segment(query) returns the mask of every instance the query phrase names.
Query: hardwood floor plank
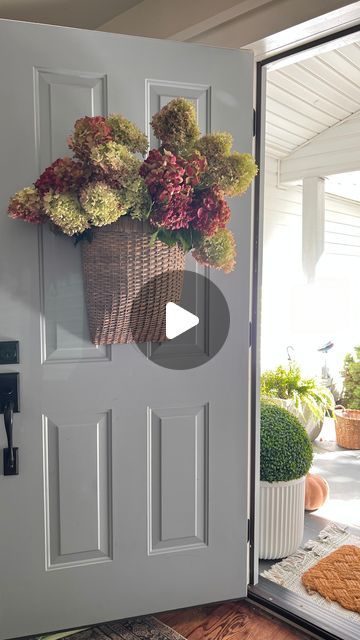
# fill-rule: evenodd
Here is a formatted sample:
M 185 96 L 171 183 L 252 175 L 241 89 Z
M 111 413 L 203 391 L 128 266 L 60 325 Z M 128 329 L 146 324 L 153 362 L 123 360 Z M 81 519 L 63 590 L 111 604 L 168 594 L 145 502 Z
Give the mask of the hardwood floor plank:
M 156 614 L 157 618 L 175 630 L 189 640 L 306 640 L 309 636 L 266 614 L 261 610 L 244 601 L 237 601 L 197 607 L 175 611 Z

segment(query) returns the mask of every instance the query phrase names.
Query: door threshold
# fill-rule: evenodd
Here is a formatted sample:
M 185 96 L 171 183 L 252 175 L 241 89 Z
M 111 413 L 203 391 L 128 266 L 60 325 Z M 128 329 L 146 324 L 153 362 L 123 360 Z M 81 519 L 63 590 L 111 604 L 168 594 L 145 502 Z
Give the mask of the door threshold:
M 258 584 L 249 587 L 248 594 L 248 599 L 253 602 L 263 607 L 272 613 L 323 640 L 354 640 L 354 638 L 359 637 L 359 625 L 342 618 L 330 611 L 322 611 L 320 607 L 291 591 L 267 579 L 260 576 Z

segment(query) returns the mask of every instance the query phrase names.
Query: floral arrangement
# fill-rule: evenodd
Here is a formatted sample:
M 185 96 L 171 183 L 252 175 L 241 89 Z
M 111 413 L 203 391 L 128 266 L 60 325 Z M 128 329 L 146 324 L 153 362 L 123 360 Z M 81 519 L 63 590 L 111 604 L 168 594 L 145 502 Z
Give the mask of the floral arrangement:
M 197 123 L 195 110 L 191 101 L 176 97 L 153 117 L 151 124 L 160 145 L 159 149 L 151 149 L 145 160 L 148 144 L 146 136 L 130 121 L 121 115 L 83 117 L 76 121 L 73 133 L 67 141 L 74 157 L 59 158 L 44 170 L 33 186 L 24 188 L 11 198 L 8 209 L 9 216 L 37 224 L 50 223 L 53 230 L 74 237 L 76 242 L 85 237 L 89 239 L 96 228 L 113 222 L 126 215 L 134 219 L 148 222 L 153 230 L 153 241 L 157 239 L 169 244 L 179 243 L 186 252 L 192 250 L 194 258 L 202 264 L 229 271 L 234 268 L 236 249 L 234 237 L 227 227 L 231 213 L 225 197 L 243 195 L 258 171 L 252 155 L 232 151 L 233 137 L 228 133 L 215 133 L 201 136 Z

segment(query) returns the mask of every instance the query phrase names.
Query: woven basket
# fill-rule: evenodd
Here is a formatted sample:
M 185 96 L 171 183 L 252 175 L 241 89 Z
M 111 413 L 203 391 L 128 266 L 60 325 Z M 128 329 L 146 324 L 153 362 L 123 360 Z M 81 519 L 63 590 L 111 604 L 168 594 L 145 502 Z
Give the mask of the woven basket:
M 360 449 L 360 410 L 348 410 L 338 404 L 335 408 L 335 413 L 336 421 L 335 425 L 336 431 L 336 440 L 338 445 L 347 449 Z
M 85 296 L 91 342 L 97 345 L 124 343 L 160 342 L 166 339 L 165 332 L 165 311 L 167 302 L 172 301 L 179 304 L 181 296 L 184 276 L 185 254 L 178 245 L 170 247 L 159 241 L 151 244 L 151 230 L 148 224 L 125 217 L 114 223 L 95 230 L 92 242 L 83 241 L 81 245 Z

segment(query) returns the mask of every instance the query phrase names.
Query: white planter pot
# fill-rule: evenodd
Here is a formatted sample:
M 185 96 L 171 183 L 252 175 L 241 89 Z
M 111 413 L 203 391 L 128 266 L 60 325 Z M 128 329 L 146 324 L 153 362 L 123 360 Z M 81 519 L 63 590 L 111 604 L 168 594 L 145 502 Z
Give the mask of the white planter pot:
M 302 541 L 304 529 L 305 477 L 287 482 L 276 482 L 272 483 L 260 481 L 260 531 L 259 542 L 261 559 L 276 559 L 285 557 L 296 551 Z

